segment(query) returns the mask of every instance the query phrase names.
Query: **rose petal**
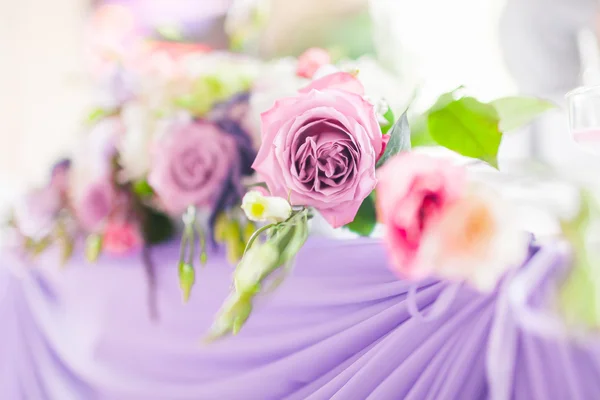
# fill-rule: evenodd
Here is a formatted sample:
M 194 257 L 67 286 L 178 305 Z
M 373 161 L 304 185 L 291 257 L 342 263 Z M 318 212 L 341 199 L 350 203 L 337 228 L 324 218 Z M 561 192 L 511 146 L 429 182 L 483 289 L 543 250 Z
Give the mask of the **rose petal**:
M 307 93 L 313 90 L 318 90 L 322 91 L 328 89 L 335 89 L 364 96 L 364 88 L 361 82 L 352 74 L 345 72 L 336 72 L 315 80 L 305 87 L 299 90 L 300 93 Z

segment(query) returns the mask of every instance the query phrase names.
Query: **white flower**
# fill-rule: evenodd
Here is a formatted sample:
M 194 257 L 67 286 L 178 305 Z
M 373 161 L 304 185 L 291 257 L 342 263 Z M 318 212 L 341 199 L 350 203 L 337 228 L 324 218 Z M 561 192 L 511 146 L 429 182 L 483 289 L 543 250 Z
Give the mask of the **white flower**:
M 357 60 L 340 62 L 339 68 L 344 71 L 358 71 L 357 77 L 363 85 L 365 89 L 365 93 L 371 103 L 377 106 L 382 99 L 386 101 L 390 106 L 394 113 L 402 112 L 405 107 L 412 93 L 402 82 L 398 76 L 384 68 L 374 59 L 369 57 L 362 57 Z
M 281 98 L 290 97 L 297 95 L 299 89 L 307 85 L 310 80 L 296 76 L 297 60 L 293 58 L 283 58 L 269 64 L 265 65 L 260 75 L 255 80 L 249 103 L 249 111 L 247 115 L 250 119 L 249 124 L 252 128 L 252 132 L 260 132 L 260 114 L 272 108 L 275 102 Z M 260 137 L 257 135 L 254 139 L 254 143 L 257 149 L 260 145 Z
M 229 8 L 225 22 L 225 30 L 228 35 L 235 39 L 250 39 L 259 34 L 270 13 L 270 0 L 235 0 Z
M 315 73 L 312 78 L 314 80 L 319 79 L 323 77 L 340 71 L 339 68 L 331 64 L 328 64 L 321 66 Z
M 126 105 L 123 109 L 122 116 L 125 132 L 118 145 L 119 155 L 119 163 L 123 169 L 121 178 L 126 181 L 141 179 L 148 173 L 150 165 L 150 147 L 156 134 L 157 126 L 156 118 L 151 110 L 143 104 L 138 102 L 134 102 Z
M 280 222 L 288 219 L 292 211 L 291 207 L 288 201 L 282 198 L 273 196 L 264 196 L 260 191 L 249 191 L 244 197 L 242 201 L 242 208 L 248 218 L 253 221 L 265 221 Z
M 116 117 L 112 117 L 101 120 L 94 125 L 77 146 L 72 158 L 71 169 L 69 175 L 69 182 L 70 194 L 75 198 L 86 191 L 91 182 L 109 175 L 112 167 L 112 159 L 115 153 L 115 144 L 120 136 L 123 134 L 123 128 L 122 121 Z
M 494 289 L 499 281 L 508 270 L 518 267 L 525 260 L 528 250 L 529 236 L 521 230 L 514 210 L 495 191 L 488 189 L 478 190 L 469 193 L 446 209 L 438 222 L 430 227 L 423 238 L 417 257 L 417 262 L 425 268 L 430 269 L 433 275 L 452 280 L 465 280 L 481 291 L 488 292 Z

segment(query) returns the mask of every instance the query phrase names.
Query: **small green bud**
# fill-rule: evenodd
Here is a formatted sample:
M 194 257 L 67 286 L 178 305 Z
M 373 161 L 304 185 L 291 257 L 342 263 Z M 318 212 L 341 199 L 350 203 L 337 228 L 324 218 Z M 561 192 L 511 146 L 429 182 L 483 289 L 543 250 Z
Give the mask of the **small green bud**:
M 91 234 L 86 238 L 85 251 L 86 258 L 88 262 L 92 263 L 96 262 L 101 252 L 102 248 L 102 236 L 98 234 Z
M 200 254 L 200 262 L 202 266 L 206 265 L 208 258 L 207 252 L 203 249 Z
M 217 217 L 215 223 L 214 230 L 214 234 L 215 240 L 219 243 L 223 243 L 225 240 L 225 233 L 228 223 L 227 215 L 224 213 L 220 213 Z
M 188 301 L 191 294 L 192 288 L 195 282 L 195 271 L 192 265 L 183 262 L 179 264 L 179 281 L 180 287 L 182 291 L 184 303 Z

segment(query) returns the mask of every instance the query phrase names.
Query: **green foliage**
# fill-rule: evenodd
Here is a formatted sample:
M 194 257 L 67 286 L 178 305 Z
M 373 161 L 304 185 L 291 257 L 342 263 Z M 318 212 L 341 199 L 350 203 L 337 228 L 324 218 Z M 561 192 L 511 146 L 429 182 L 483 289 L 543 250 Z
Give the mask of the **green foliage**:
M 481 159 L 493 166 L 497 166 L 497 155 L 502 136 L 499 127 L 499 117 L 493 106 L 482 103 L 472 97 L 463 97 L 454 101 L 451 92 L 440 97 L 429 113 L 427 127 L 432 138 L 437 143 L 464 156 Z
M 138 197 L 143 198 L 152 196 L 154 193 L 153 189 L 148 183 L 146 180 L 140 180 L 133 183 L 133 188 L 132 188 L 134 192 Z
M 381 131 L 382 129 L 382 134 L 387 134 L 394 124 L 395 120 L 395 117 L 393 112 L 389 106 L 388 107 L 387 112 L 383 114 L 384 120 L 385 118 L 385 123 L 380 123 Z
M 165 215 L 148 207 L 144 207 L 143 210 L 142 227 L 142 231 L 145 243 L 151 245 L 161 243 L 170 239 L 174 233 L 174 227 L 170 219 Z
M 361 236 L 369 236 L 373 231 L 376 225 L 376 220 L 375 193 L 374 191 L 363 201 L 353 221 L 345 226 L 349 229 L 349 230 Z
M 225 100 L 238 93 L 248 90 L 251 84 L 252 78 L 238 69 L 228 67 L 214 74 L 207 74 L 200 77 L 193 82 L 188 93 L 174 99 L 174 105 L 188 111 L 193 115 L 197 117 L 203 117 L 212 109 L 214 105 Z
M 573 250 L 572 266 L 568 275 L 560 290 L 559 297 L 561 310 L 568 324 L 573 325 L 585 326 L 589 328 L 597 328 L 600 324 L 600 282 L 598 281 L 600 262 L 595 249 L 590 249 L 586 241 L 591 218 L 597 218 L 600 213 L 592 194 L 582 191 L 579 213 L 574 219 L 561 221 L 561 226 L 564 237 L 567 239 Z
M 500 118 L 500 131 L 507 132 L 519 128 L 533 121 L 536 117 L 545 112 L 556 107 L 553 103 L 545 100 L 533 97 L 506 97 L 492 101 L 490 104 L 494 106 Z
M 184 262 L 180 262 L 178 267 L 179 281 L 180 287 L 182 291 L 183 299 L 184 303 L 188 301 L 191 294 L 192 288 L 195 282 L 195 271 L 192 265 Z
M 88 262 L 93 263 L 97 261 L 102 250 L 102 236 L 99 234 L 91 234 L 86 238 L 85 247 L 85 255 Z
M 542 99 L 527 97 L 508 97 L 495 100 L 490 103 L 483 103 L 472 97 L 457 97 L 457 90 L 441 95 L 433 106 L 423 114 L 414 116 L 411 122 L 412 133 L 411 140 L 413 147 L 436 145 L 441 145 L 464 156 L 480 159 L 493 166 L 497 166 L 497 155 L 503 133 L 525 125 L 544 112 L 555 106 Z
M 265 291 L 264 286 L 276 271 L 289 269 L 299 251 L 305 243 L 308 237 L 308 209 L 303 209 L 293 214 L 288 220 L 279 223 L 267 225 L 257 230 L 248 242 L 245 252 L 234 273 L 234 289 L 219 312 L 209 334 L 208 340 L 214 340 L 228 334 L 237 334 L 250 315 L 255 296 Z M 260 235 L 266 236 L 266 241 L 260 241 Z
M 384 152 L 378 161 L 376 165 L 377 168 L 383 165 L 387 160 L 400 152 L 409 150 L 411 146 L 410 131 L 407 118 L 407 111 L 405 111 L 392 127 L 389 133 L 390 138 Z
M 87 125 L 92 125 L 96 123 L 102 119 L 115 113 L 111 110 L 107 110 L 103 108 L 98 107 L 90 111 L 85 121 Z

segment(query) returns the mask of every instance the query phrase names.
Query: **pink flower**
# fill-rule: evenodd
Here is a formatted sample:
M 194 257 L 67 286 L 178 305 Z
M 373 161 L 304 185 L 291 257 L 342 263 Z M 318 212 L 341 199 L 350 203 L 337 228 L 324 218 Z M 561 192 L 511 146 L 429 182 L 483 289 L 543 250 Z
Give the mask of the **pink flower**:
M 50 233 L 54 225 L 54 220 L 63 205 L 62 201 L 61 194 L 54 186 L 49 186 L 29 192 L 15 205 L 14 214 L 15 219 L 20 232 L 24 235 L 31 238 L 38 239 Z
M 390 135 L 388 134 L 382 136 L 382 147 L 380 152 L 377 158 L 379 160 L 383 155 L 385 151 L 390 139 Z
M 429 274 L 452 280 L 465 280 L 481 291 L 492 291 L 506 271 L 520 265 L 527 255 L 529 238 L 520 228 L 514 212 L 499 194 L 489 190 L 470 191 L 462 198 L 449 205 L 435 226 L 430 229 L 424 237 L 418 259 L 418 263 L 429 270 Z
M 108 176 L 98 180 L 88 185 L 75 201 L 73 205 L 75 209 L 78 220 L 84 229 L 89 232 L 96 232 L 102 229 L 103 225 L 111 213 L 115 208 L 117 199 L 117 195 L 114 187 Z
M 90 232 L 96 232 L 102 229 L 104 222 L 114 208 L 117 196 L 113 181 L 113 163 L 116 152 L 115 144 L 122 131 L 122 123 L 116 118 L 108 118 L 97 123 L 88 134 L 75 154 L 69 169 L 69 193 L 74 210 L 79 221 L 83 228 Z
M 221 193 L 224 184 L 234 170 L 238 159 L 238 148 L 233 138 L 211 123 L 204 121 L 200 122 L 180 123 L 173 126 L 159 141 L 153 153 L 153 160 L 148 181 L 155 191 L 166 210 L 173 214 L 181 214 L 189 205 L 200 206 L 213 206 L 217 196 Z
M 321 66 L 325 65 L 330 64 L 331 60 L 329 53 L 325 50 L 320 48 L 311 48 L 307 50 L 300 56 L 299 55 L 296 73 L 298 76 L 306 78 L 312 78 L 315 73 Z
M 382 134 L 376 119 L 373 107 L 358 94 L 319 85 L 322 89 L 314 89 L 291 98 L 281 99 L 269 110 L 261 115 L 263 141 L 256 158 L 253 167 L 266 182 L 272 195 L 290 199 L 293 205 L 311 206 L 318 210 L 333 227 L 340 227 L 352 221 L 363 200 L 369 195 L 376 185 L 375 164 L 382 147 Z
M 414 262 L 425 231 L 440 218 L 443 212 L 462 195 L 465 188 L 466 178 L 465 171 L 447 161 L 423 155 L 407 153 L 392 158 L 379 171 L 379 182 L 377 186 L 377 201 L 378 217 L 385 225 L 385 243 L 392 258 L 394 270 L 405 277 L 421 277 L 427 274 L 422 270 L 424 266 Z
M 337 89 L 360 95 L 364 95 L 364 88 L 361 82 L 353 74 L 346 72 L 335 72 L 313 81 L 307 86 L 299 90 L 300 93 L 308 93 L 313 90 Z
M 55 165 L 52 170 L 49 186 L 53 187 L 56 190 L 62 195 L 66 195 L 69 187 L 69 176 L 71 164 L 70 160 L 63 160 Z
M 138 227 L 132 223 L 119 221 L 120 222 L 112 221 L 106 225 L 103 236 L 103 249 L 112 254 L 117 255 L 123 255 L 139 248 L 143 242 Z

